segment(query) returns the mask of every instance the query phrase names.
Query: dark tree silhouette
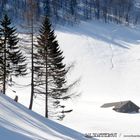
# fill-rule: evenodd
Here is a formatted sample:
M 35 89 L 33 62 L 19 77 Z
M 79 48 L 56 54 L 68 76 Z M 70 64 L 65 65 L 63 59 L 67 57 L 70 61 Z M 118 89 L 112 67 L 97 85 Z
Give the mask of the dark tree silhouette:
M 14 27 L 11 27 L 11 22 L 7 15 L 6 14 L 0 23 L 0 66 L 1 72 L 0 79 L 2 83 L 3 87 L 3 92 L 5 95 L 6 91 L 6 84 L 8 84 L 8 82 L 12 82 L 12 77 L 15 76 L 21 76 L 26 75 L 26 65 L 25 60 L 26 62 L 26 57 L 24 57 L 20 49 L 20 45 L 19 47 L 18 44 L 19 40 L 17 35 L 16 30 Z
M 63 62 L 64 57 L 63 56 L 63 52 L 61 51 L 55 36 L 54 34 L 54 30 L 51 29 L 51 24 L 49 20 L 46 16 L 44 21 L 40 29 L 39 35 L 37 39 L 38 41 L 38 45 L 36 45 L 37 49 L 37 52 L 35 56 L 36 60 L 35 61 L 35 71 L 36 75 L 35 86 L 36 84 L 35 92 L 38 94 L 45 94 L 46 98 L 45 101 L 46 103 L 45 108 L 46 106 L 45 113 L 45 117 L 49 118 L 49 112 L 53 111 L 51 110 L 49 110 L 49 105 L 51 104 L 53 107 L 58 109 L 59 110 L 57 113 L 55 112 L 57 115 L 58 119 L 62 119 L 65 115 L 64 114 L 73 111 L 71 110 L 64 110 L 65 106 L 63 105 L 61 105 L 61 100 L 66 100 L 70 98 L 71 98 L 72 94 L 68 94 L 68 90 L 74 85 L 74 83 L 68 86 L 67 87 L 66 75 L 68 71 L 68 67 L 67 69 L 66 66 Z M 48 103 L 51 102 L 50 104 Z

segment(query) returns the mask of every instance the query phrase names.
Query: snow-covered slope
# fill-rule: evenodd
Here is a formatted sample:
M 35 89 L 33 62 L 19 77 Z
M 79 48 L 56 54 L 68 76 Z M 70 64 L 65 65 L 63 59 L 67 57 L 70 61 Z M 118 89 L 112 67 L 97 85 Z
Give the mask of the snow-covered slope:
M 29 110 L 25 107 L 22 105 L 15 102 L 11 99 L 10 98 L 5 96 L 0 93 L 0 140 L 86 140 L 82 134 L 75 131 L 59 124 L 45 118 Z
M 140 41 L 140 27 L 126 27 L 122 25 L 106 24 L 96 21 L 93 22 L 83 23 L 78 27 L 60 29 L 57 33 L 60 46 L 62 46 L 66 57 L 66 61 L 69 62 L 75 61 L 76 64 L 75 69 L 75 77 L 81 76 L 81 81 L 80 86 L 78 89 L 82 91 L 82 97 L 77 101 L 73 102 L 74 111 L 64 119 L 62 123 L 70 127 L 80 131 L 84 133 L 92 133 L 96 132 L 101 133 L 117 133 L 117 139 L 134 139 L 139 139 L 140 137 L 125 137 L 125 135 L 140 135 L 140 113 L 136 114 L 130 114 L 118 113 L 114 111 L 110 108 L 105 109 L 99 107 L 104 103 L 120 101 L 131 100 L 135 103 L 140 106 Z M 102 139 L 107 139 L 111 140 L 113 138 L 99 138 Z
M 118 135 L 117 139 L 124 139 L 124 135 L 140 135 L 140 114 L 128 114 L 118 113 L 114 111 L 110 108 L 105 109 L 100 107 L 103 103 L 122 101 L 127 100 L 131 100 L 135 103 L 140 106 L 140 39 L 140 27 L 128 27 L 121 25 L 111 24 L 107 24 L 96 21 L 92 22 L 84 22 L 79 25 L 72 27 L 57 27 L 56 30 L 58 40 L 62 50 L 64 51 L 65 61 L 67 63 L 75 62 L 75 67 L 70 76 L 69 77 L 70 80 L 75 79 L 81 77 L 80 86 L 76 89 L 83 94 L 77 99 L 68 104 L 75 110 L 71 114 L 67 115 L 65 119 L 61 123 L 66 125 L 79 131 L 83 133 L 92 133 L 96 132 L 101 133 L 117 133 Z M 27 106 L 29 105 L 29 100 L 30 92 L 28 87 L 23 89 L 17 89 L 17 93 L 13 93 L 19 95 L 19 102 Z M 34 110 L 38 110 L 39 113 L 43 114 L 44 110 L 43 108 L 42 101 L 35 99 L 34 106 Z M 128 140 L 135 139 L 139 139 L 139 137 L 128 137 Z M 101 138 L 107 140 L 107 139 L 112 140 L 112 138 Z M 10 97 L 13 94 L 8 91 Z M 26 83 L 26 79 L 21 82 Z
M 95 22 L 85 23 L 81 24 L 79 27 L 69 28 L 65 28 L 61 29 L 57 32 L 60 45 L 64 51 L 64 55 L 66 56 L 66 61 L 70 62 L 74 61 L 76 64 L 75 71 L 75 75 L 81 76 L 81 84 L 80 88 L 83 92 L 84 100 L 89 100 L 93 101 L 101 100 L 105 101 L 122 100 L 126 100 L 130 99 L 136 101 L 134 102 L 139 103 L 139 100 L 137 100 L 140 96 L 139 92 L 140 90 L 140 83 L 139 85 L 140 77 L 140 28 L 126 27 L 122 25 L 106 24 L 99 22 Z

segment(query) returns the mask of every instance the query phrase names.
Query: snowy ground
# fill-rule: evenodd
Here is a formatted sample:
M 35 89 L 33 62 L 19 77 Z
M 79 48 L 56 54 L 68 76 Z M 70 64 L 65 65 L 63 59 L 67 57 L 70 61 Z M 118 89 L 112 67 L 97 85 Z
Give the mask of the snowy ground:
M 113 139 L 129 139 L 127 140 L 140 139 L 140 134 L 140 114 L 126 114 L 114 112 L 111 108 L 104 109 L 99 107 L 104 103 L 120 101 L 131 100 L 135 103 L 140 106 L 139 98 L 140 98 L 140 27 L 126 27 L 122 25 L 109 24 L 105 24 L 100 22 L 94 21 L 95 22 L 82 23 L 74 27 L 56 27 L 57 38 L 61 47 L 64 52 L 66 64 L 67 63 L 75 62 L 75 67 L 71 75 L 69 75 L 71 79 L 75 79 L 81 76 L 80 86 L 76 89 L 83 94 L 77 99 L 72 101 L 70 105 L 73 107 L 74 111 L 65 118 L 61 123 L 83 133 L 117 133 L 117 138 Z M 29 89 L 23 88 L 25 89 L 18 89 L 16 94 L 20 95 L 19 96 L 19 102 L 24 104 L 24 105 L 28 106 L 29 102 Z M 35 101 L 34 110 L 38 110 L 39 113 L 43 114 L 44 110 L 41 107 L 41 102 Z M 125 137 L 125 135 L 137 135 L 137 137 Z M 112 138 L 98 138 L 101 139 L 108 140 L 106 139 L 112 140 Z M 14 94 L 10 90 L 8 94 Z M 25 78 L 24 82 L 27 80 Z
M 62 124 L 64 124 L 82 132 L 83 133 L 117 133 L 118 136 L 117 139 L 136 139 L 140 139 L 140 114 L 126 114 L 118 113 L 114 112 L 111 108 L 104 109 L 99 107 L 104 103 L 127 100 L 131 100 L 135 103 L 140 106 L 139 97 L 140 99 L 140 33 L 140 29 L 138 28 L 119 26 L 121 25 L 105 24 L 97 22 L 93 22 L 89 23 L 83 23 L 80 27 L 60 29 L 58 32 L 58 39 L 63 49 L 66 56 L 67 61 L 76 61 L 76 74 L 81 75 L 81 81 L 80 90 L 82 90 L 82 97 L 78 101 L 74 102 L 74 112 L 67 116 Z M 126 138 L 125 135 L 139 135 L 139 137 L 130 137 Z
M 73 130 L 56 123 L 41 116 L 29 110 L 22 105 L 19 104 L 15 102 L 8 97 L 5 96 L 0 93 L 0 139 L 3 140 L 77 140 L 86 140 L 86 138 L 81 134 Z

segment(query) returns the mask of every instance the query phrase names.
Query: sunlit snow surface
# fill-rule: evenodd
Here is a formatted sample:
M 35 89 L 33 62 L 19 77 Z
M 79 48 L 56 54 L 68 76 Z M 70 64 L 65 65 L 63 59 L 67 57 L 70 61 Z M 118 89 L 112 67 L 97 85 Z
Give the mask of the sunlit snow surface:
M 61 123 L 83 133 L 117 133 L 118 135 L 117 139 L 124 139 L 124 138 L 124 135 L 140 135 L 140 114 L 128 114 L 118 113 L 114 111 L 110 108 L 105 109 L 99 107 L 104 103 L 120 101 L 131 100 L 135 103 L 140 106 L 140 39 L 140 27 L 127 27 L 122 25 L 110 24 L 106 24 L 95 21 L 92 22 L 82 23 L 73 27 L 56 27 L 56 32 L 59 43 L 62 50 L 64 51 L 65 61 L 68 64 L 75 62 L 75 67 L 69 76 L 69 80 L 71 81 L 77 78 L 81 78 L 80 84 L 77 88 L 77 91 L 82 93 L 81 97 L 77 98 L 76 100 L 72 100 L 69 104 L 74 110 L 72 113 L 67 115 L 65 119 Z M 23 89 L 16 89 L 18 93 L 13 93 L 9 91 L 9 96 L 19 95 L 19 102 L 24 104 L 24 105 L 28 106 L 29 102 L 30 91 L 28 87 Z M 44 112 L 41 99 L 35 99 L 34 110 L 37 110 L 39 113 L 44 114 Z M 140 139 L 139 137 L 129 138 L 125 138 L 126 139 Z M 30 80 L 25 79 L 21 82 L 25 83 Z M 112 140 L 112 138 L 99 138 L 102 139 L 108 139 Z
M 82 140 L 86 140 L 83 135 L 73 130 L 63 126 L 59 124 L 45 118 L 29 110 L 22 105 L 16 103 L 12 100 L 9 98 L 5 96 L 0 93 L 0 140 L 74 140 L 78 139 Z

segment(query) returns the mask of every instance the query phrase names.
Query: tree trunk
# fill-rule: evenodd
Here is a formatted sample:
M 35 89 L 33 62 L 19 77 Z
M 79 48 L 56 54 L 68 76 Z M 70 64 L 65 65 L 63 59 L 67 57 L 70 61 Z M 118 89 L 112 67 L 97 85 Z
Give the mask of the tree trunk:
M 33 42 L 34 40 L 33 40 L 33 15 L 31 16 L 31 42 L 32 44 L 31 44 L 31 64 L 32 66 L 31 66 L 31 98 L 30 98 L 30 106 L 29 106 L 29 109 L 31 109 L 32 110 L 32 106 L 33 106 L 33 96 L 34 96 L 34 54 L 33 54 L 34 53 L 34 45 Z M 33 13 L 32 13 L 33 14 Z
M 3 82 L 3 94 L 6 94 L 6 38 L 5 36 L 4 43 L 4 69 Z
M 46 93 L 45 104 L 46 102 L 45 111 L 45 117 L 48 118 L 48 69 L 47 68 L 48 64 L 48 60 L 47 56 L 48 58 L 47 54 L 47 50 L 46 53 Z

